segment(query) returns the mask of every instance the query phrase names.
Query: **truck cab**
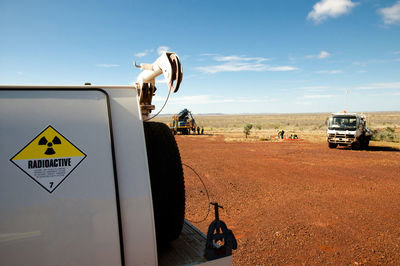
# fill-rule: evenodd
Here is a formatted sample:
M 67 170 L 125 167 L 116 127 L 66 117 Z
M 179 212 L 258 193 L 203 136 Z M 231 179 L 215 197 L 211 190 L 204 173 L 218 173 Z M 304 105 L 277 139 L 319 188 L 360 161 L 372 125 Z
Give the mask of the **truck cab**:
M 329 148 L 335 148 L 338 146 L 349 146 L 353 148 L 367 148 L 372 135 L 370 130 L 366 126 L 366 116 L 355 113 L 333 113 L 328 120 L 327 139 Z

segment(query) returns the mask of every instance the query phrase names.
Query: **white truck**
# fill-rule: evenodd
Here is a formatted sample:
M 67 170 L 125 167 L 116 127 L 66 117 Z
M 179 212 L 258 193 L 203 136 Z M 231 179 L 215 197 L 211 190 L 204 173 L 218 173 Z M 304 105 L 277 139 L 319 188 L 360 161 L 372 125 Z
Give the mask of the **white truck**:
M 353 113 L 348 113 L 344 112 L 342 113 L 332 113 L 328 120 L 327 139 L 329 148 L 335 148 L 339 145 L 340 146 L 349 146 L 354 149 L 367 149 L 372 136 L 372 132 L 367 128 L 366 123 L 366 116 L 361 114 Z
M 136 85 L 128 86 L 89 85 L 67 86 L 0 85 L 0 265 L 189 265 L 193 264 L 230 265 L 232 261 L 231 248 L 222 255 L 222 250 L 213 239 L 206 239 L 206 236 L 184 219 L 185 201 L 184 179 L 179 151 L 174 138 L 168 127 L 164 124 L 146 121 L 154 107 L 151 103 L 155 90 L 155 77 L 163 73 L 171 92 L 177 92 L 182 78 L 182 70 L 177 54 L 165 53 L 152 64 L 141 64 L 142 71 Z M 204 255 L 206 248 L 219 251 L 219 259 L 208 261 Z M 209 240 L 215 245 L 206 245 Z

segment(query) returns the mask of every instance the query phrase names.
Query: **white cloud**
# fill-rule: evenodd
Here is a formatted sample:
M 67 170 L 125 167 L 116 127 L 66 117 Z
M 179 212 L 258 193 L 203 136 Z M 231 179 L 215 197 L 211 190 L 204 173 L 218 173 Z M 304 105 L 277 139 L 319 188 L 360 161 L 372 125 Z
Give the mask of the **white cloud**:
M 331 89 L 330 87 L 326 86 L 306 86 L 302 87 L 299 87 L 291 88 L 290 91 L 294 91 L 301 90 L 311 92 L 323 92 L 328 90 Z
M 296 101 L 295 104 L 300 105 L 311 105 L 314 103 L 310 102 L 300 101 Z
M 318 56 L 319 59 L 323 59 L 329 57 L 330 55 L 331 54 L 325 51 L 321 51 Z
M 303 89 L 310 90 L 323 89 L 327 89 L 330 87 L 326 86 L 309 86 L 301 88 Z
M 252 61 L 261 62 L 266 61 L 271 59 L 260 57 L 248 57 L 233 55 L 231 56 L 218 56 L 214 58 L 217 61 Z
M 220 65 L 206 66 L 196 68 L 202 72 L 207 73 L 229 72 L 250 71 L 261 71 L 264 65 L 260 64 L 239 63 L 236 63 L 231 62 Z
M 341 70 L 319 70 L 321 71 L 317 71 L 314 73 L 321 74 L 338 74 L 344 72 Z
M 229 62 L 229 63 L 218 65 L 199 67 L 197 69 L 205 73 L 231 72 L 248 71 L 258 71 L 256 72 L 265 71 L 290 71 L 297 70 L 297 68 L 296 67 L 288 66 L 283 66 L 273 67 L 262 64 L 240 63 L 235 63 Z
M 328 52 L 323 50 L 324 51 L 322 51 L 317 55 L 309 55 L 305 57 L 308 58 L 310 59 L 313 58 L 324 59 L 331 56 L 332 55 Z
M 356 66 L 366 67 L 369 63 L 370 62 L 353 62 L 352 64 Z
M 211 53 L 204 53 L 200 54 L 200 56 L 216 56 L 219 54 Z
M 276 100 L 267 97 L 261 98 L 239 97 L 234 97 L 228 98 L 224 96 L 208 95 L 197 95 L 193 96 L 183 96 L 173 97 L 169 98 L 168 104 L 175 105 L 185 105 L 208 104 L 232 103 L 253 103 L 272 102 Z M 165 97 L 156 96 L 152 98 L 154 102 L 165 102 Z
M 393 6 L 385 8 L 382 8 L 378 10 L 378 13 L 380 13 L 382 17 L 385 24 L 400 24 L 400 1 L 397 1 Z
M 135 56 L 135 57 L 142 58 L 140 57 L 144 57 L 148 55 L 149 55 L 149 54 L 154 52 L 154 49 L 147 49 L 141 52 L 136 53 Z
M 118 67 L 121 65 L 115 64 L 98 64 L 96 65 L 97 67 L 110 68 L 114 67 Z
M 265 71 L 293 71 L 298 69 L 298 68 L 291 66 L 278 66 L 274 67 L 270 66 L 266 66 L 265 69 Z
M 356 66 L 366 67 L 367 65 L 382 64 L 384 64 L 393 61 L 393 59 L 388 60 L 386 59 L 368 59 L 370 60 L 354 62 L 352 64 Z
M 334 95 L 318 94 L 313 94 L 311 95 L 304 95 L 303 98 L 308 99 L 321 99 L 330 98 L 334 97 Z
M 207 73 L 229 72 L 250 71 L 290 71 L 297 70 L 297 68 L 292 66 L 273 66 L 267 65 L 263 62 L 270 60 L 268 58 L 258 57 L 248 57 L 242 56 L 233 55 L 229 56 L 215 56 L 213 59 L 218 62 L 224 62 L 218 65 L 213 65 L 198 67 L 197 69 L 202 72 Z
M 140 52 L 135 54 L 136 57 L 143 57 L 147 55 L 147 54 L 146 50 L 145 52 Z
M 157 48 L 157 52 L 160 56 L 163 52 L 166 52 L 170 50 L 171 49 L 167 46 L 161 46 Z
M 338 17 L 345 14 L 349 13 L 358 3 L 353 2 L 350 0 L 321 0 L 313 6 L 313 10 L 308 13 L 307 19 L 313 20 L 316 23 L 321 23 L 325 20 L 331 17 L 334 18 Z
M 373 83 L 362 86 L 355 88 L 358 90 L 368 90 L 379 89 L 383 90 L 390 89 L 400 89 L 400 82 L 387 82 L 385 83 Z

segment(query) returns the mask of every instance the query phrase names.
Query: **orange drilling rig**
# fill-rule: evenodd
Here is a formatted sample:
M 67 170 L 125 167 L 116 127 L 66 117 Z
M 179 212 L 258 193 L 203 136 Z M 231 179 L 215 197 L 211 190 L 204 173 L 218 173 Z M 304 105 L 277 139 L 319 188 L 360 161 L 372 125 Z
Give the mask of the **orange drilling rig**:
M 192 113 L 186 108 L 180 112 L 172 117 L 172 122 L 168 123 L 171 130 L 175 135 L 179 132 L 184 135 L 187 135 L 192 133 L 195 134 L 197 126 L 197 125 L 194 118 L 193 119 Z

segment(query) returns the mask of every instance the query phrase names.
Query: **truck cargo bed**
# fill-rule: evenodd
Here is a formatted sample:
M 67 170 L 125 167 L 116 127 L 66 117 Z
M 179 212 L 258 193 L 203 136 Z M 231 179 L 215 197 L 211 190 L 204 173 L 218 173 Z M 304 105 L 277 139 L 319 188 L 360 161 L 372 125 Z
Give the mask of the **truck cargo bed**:
M 191 224 L 186 220 L 185 221 L 181 235 L 175 241 L 171 242 L 169 246 L 164 248 L 158 252 L 158 262 L 160 266 L 177 265 L 185 265 L 198 264 L 203 263 L 207 261 L 204 257 L 204 251 L 206 244 L 206 235 L 197 229 Z

